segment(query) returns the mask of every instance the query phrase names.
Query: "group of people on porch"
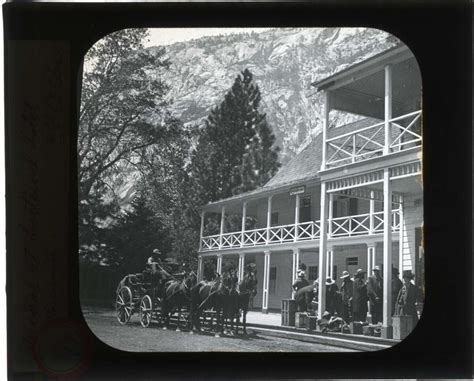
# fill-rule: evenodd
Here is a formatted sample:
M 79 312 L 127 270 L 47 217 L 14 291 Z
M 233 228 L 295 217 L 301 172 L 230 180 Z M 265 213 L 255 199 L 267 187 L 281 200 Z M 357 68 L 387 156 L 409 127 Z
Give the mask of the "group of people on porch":
M 365 271 L 359 269 L 352 275 L 347 271 L 343 271 L 341 278 L 342 284 L 340 289 L 331 277 L 327 277 L 325 284 L 326 290 L 326 312 L 332 315 L 339 316 L 347 323 L 354 321 L 359 322 L 366 322 L 370 307 L 371 320 L 372 324 L 382 323 L 383 303 L 383 280 L 381 266 L 375 266 L 372 270 L 373 274 L 365 280 Z M 392 315 L 412 316 L 417 322 L 418 318 L 416 305 L 420 298 L 419 288 L 413 283 L 414 275 L 411 270 L 405 270 L 402 275 L 403 283 L 399 276 L 398 268 L 392 268 L 392 285 L 391 289 L 392 303 Z M 294 295 L 298 311 L 303 312 L 310 310 L 317 311 L 319 279 L 315 280 L 311 286 L 306 278 L 305 265 L 301 264 L 297 273 L 297 279 L 293 285 Z M 308 304 L 308 295 L 312 296 L 312 301 Z

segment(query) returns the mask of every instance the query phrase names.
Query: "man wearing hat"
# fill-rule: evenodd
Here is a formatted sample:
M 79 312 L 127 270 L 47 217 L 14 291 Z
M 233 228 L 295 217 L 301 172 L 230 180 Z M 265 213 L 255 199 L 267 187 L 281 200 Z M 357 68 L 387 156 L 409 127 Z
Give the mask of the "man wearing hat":
M 352 305 L 353 321 L 357 321 L 366 322 L 368 309 L 367 303 L 368 299 L 367 294 L 367 288 L 366 283 L 364 279 L 365 273 L 362 269 L 358 269 L 354 275 Z
M 399 278 L 399 272 L 397 268 L 392 267 L 392 286 L 391 290 L 392 294 L 392 298 L 391 302 L 392 306 L 391 312 L 392 310 L 392 317 L 395 313 L 395 308 L 397 299 L 400 291 L 403 286 L 402 282 Z
M 352 308 L 353 290 L 353 286 L 354 282 L 350 279 L 350 275 L 348 271 L 343 271 L 342 276 L 339 278 L 342 279 L 343 283 L 341 287 L 341 294 L 343 306 L 343 320 L 347 323 L 351 322 L 352 314 Z
M 415 277 L 411 270 L 403 271 L 403 286 L 400 291 L 397 299 L 396 306 L 396 315 L 404 315 L 413 316 L 414 322 L 418 322 L 418 317 L 416 309 L 417 291 L 417 286 L 411 283 L 411 280 Z
M 383 280 L 380 274 L 381 270 L 378 265 L 373 268 L 373 273 L 374 275 L 368 278 L 367 289 L 367 294 L 369 299 L 370 305 L 370 310 L 372 318 L 372 324 L 376 324 L 382 322 L 383 304 Z
M 305 272 L 302 270 L 298 270 L 297 275 L 297 279 L 293 285 L 292 286 L 294 291 L 296 292 L 300 289 L 309 285 L 308 279 L 307 281 L 305 277 Z
M 327 277 L 326 280 L 326 309 L 330 314 L 334 314 L 335 311 L 336 313 L 338 299 L 339 295 L 338 293 L 339 289 L 335 282 L 331 277 Z
M 154 249 L 151 256 L 149 257 L 147 261 L 147 265 L 151 268 L 153 272 L 156 272 L 157 271 L 157 267 L 161 265 L 161 260 L 162 255 L 159 249 Z

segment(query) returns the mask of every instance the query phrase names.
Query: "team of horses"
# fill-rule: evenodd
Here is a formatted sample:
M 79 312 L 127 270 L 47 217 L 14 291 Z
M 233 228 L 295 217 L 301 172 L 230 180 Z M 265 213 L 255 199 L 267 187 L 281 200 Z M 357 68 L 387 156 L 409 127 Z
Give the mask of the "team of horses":
M 214 328 L 216 337 L 226 334 L 239 334 L 239 326 L 242 327 L 243 334 L 247 335 L 246 324 L 246 317 L 251 299 L 256 295 L 257 287 L 257 281 L 256 274 L 252 271 L 246 271 L 240 283 L 234 269 L 217 276 L 215 280 L 198 282 L 195 272 L 190 272 L 180 280 L 163 271 L 153 272 L 153 295 L 161 300 L 161 314 L 163 322 L 163 329 L 168 329 L 171 315 L 177 313 L 177 331 L 181 330 L 183 322 L 185 328 L 189 329 L 191 334 L 195 331 L 201 332 L 201 317 L 211 311 L 210 325 Z M 183 318 L 183 309 L 188 311 L 188 319 Z M 242 315 L 242 322 L 239 320 Z

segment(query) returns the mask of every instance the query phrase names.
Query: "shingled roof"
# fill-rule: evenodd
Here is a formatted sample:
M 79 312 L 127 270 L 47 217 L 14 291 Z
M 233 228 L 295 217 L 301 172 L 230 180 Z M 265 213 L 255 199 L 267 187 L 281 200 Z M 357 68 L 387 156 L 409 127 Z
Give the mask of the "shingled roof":
M 264 186 L 257 189 L 214 202 L 207 204 L 208 207 L 219 204 L 248 198 L 252 198 L 258 195 L 262 196 L 266 193 L 272 193 L 272 191 L 282 188 L 288 188 L 295 185 L 298 185 L 303 182 L 311 182 L 318 179 L 322 161 L 322 134 L 320 133 L 314 137 L 312 141 L 307 146 L 285 165 L 280 168 L 276 175 L 267 182 Z M 336 128 L 331 128 L 329 135 L 339 135 L 378 123 L 380 120 L 372 118 L 365 118 Z
M 276 175 L 265 184 L 264 187 L 276 188 L 282 186 L 289 185 L 305 179 L 316 177 L 321 167 L 322 157 L 322 134 L 318 134 L 304 149 L 278 171 Z

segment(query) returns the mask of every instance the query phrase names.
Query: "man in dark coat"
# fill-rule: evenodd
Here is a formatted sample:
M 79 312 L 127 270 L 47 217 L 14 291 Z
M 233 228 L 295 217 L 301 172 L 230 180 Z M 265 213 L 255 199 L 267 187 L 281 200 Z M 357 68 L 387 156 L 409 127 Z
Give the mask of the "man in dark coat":
M 338 293 L 339 289 L 335 282 L 331 277 L 327 277 L 326 282 L 326 311 L 328 311 L 331 315 L 337 312 L 338 302 L 340 300 L 340 296 Z
M 353 292 L 352 303 L 353 321 L 357 321 L 366 322 L 367 317 L 368 307 L 367 302 L 368 302 L 366 281 L 365 283 L 364 276 L 365 272 L 361 269 L 358 269 L 354 275 Z
M 402 282 L 399 278 L 399 272 L 397 268 L 393 268 L 392 271 L 392 298 L 391 302 L 392 308 L 391 313 L 392 311 L 392 317 L 395 313 L 395 308 L 397 299 L 400 291 L 403 286 Z
M 308 285 L 297 290 L 295 296 L 297 311 L 301 312 L 305 312 L 312 307 L 311 303 L 317 292 L 317 286 L 316 282 L 312 285 Z
M 342 317 L 345 322 L 348 323 L 352 320 L 352 308 L 353 290 L 353 286 L 354 282 L 350 279 L 350 275 L 348 271 L 343 271 L 343 275 L 339 278 L 343 280 L 341 288 L 341 295 L 343 307 L 343 315 Z
M 418 322 L 418 315 L 416 309 L 416 304 L 418 293 L 418 288 L 410 281 L 415 277 L 411 270 L 403 271 L 403 280 L 404 284 L 399 293 L 396 304 L 396 315 L 413 316 L 414 322 Z
M 292 286 L 293 290 L 296 292 L 300 289 L 309 285 L 308 279 L 307 281 L 305 277 L 305 272 L 301 270 L 299 270 L 297 274 L 297 279 L 293 285 Z
M 370 305 L 370 310 L 372 318 L 372 324 L 376 324 L 382 322 L 383 302 L 383 280 L 380 274 L 381 271 L 379 266 L 375 266 L 373 269 L 373 273 L 374 275 L 368 278 L 367 289 L 367 294 L 369 299 Z

